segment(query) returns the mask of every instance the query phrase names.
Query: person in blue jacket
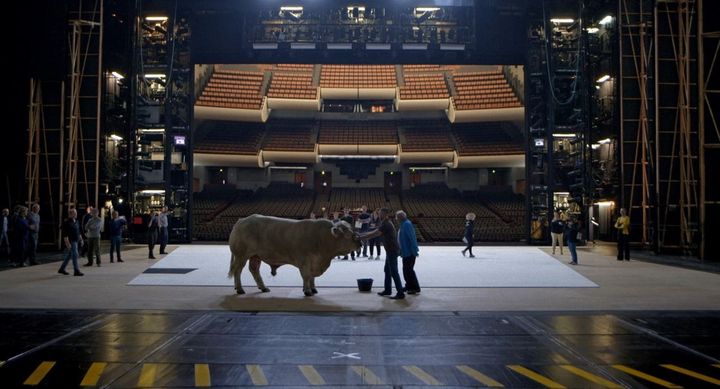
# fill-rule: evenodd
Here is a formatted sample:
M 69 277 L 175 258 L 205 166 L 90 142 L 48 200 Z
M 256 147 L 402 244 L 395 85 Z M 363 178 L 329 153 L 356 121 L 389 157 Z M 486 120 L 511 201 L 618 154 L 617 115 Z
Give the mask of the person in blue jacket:
M 403 275 L 406 282 L 404 291 L 408 294 L 415 294 L 420 293 L 420 286 L 415 272 L 414 267 L 419 251 L 417 240 L 414 227 L 404 211 L 400 210 L 396 212 L 396 218 L 399 224 L 398 238 L 403 265 Z

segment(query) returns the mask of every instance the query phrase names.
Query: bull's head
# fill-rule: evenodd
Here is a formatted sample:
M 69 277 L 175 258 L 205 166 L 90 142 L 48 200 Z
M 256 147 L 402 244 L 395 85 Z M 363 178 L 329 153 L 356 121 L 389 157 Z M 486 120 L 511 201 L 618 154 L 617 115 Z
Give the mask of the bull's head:
M 359 249 L 362 245 L 359 236 L 346 221 L 341 221 L 334 224 L 331 228 L 331 234 L 339 244 L 337 249 L 342 250 L 343 255 L 351 251 Z

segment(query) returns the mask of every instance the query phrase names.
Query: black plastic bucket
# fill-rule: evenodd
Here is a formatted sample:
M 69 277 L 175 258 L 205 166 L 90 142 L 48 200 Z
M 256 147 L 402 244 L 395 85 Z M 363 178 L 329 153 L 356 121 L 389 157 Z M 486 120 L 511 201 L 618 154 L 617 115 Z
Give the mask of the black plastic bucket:
M 363 279 L 357 279 L 358 288 L 360 292 L 370 292 L 372 288 L 373 280 L 374 279 L 369 278 L 365 278 Z

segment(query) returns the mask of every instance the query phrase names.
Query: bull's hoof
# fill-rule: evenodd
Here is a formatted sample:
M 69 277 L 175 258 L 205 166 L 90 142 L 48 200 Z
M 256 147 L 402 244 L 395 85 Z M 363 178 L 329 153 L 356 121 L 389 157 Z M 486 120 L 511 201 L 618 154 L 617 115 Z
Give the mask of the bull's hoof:
M 306 291 L 308 290 L 304 291 L 305 296 L 308 296 L 309 297 L 313 295 L 312 291 Z
M 260 288 L 261 292 L 265 293 L 270 292 L 270 289 L 268 288 Z
M 236 293 L 240 295 L 245 294 L 245 292 L 241 287 L 240 289 L 236 289 Z
M 312 287 L 311 291 L 313 295 L 318 293 L 317 289 L 313 288 Z

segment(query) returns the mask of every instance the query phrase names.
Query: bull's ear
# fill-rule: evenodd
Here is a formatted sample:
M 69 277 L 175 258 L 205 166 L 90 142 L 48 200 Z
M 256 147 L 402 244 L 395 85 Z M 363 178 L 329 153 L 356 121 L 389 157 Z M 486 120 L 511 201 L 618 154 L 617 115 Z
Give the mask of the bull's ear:
M 335 237 L 337 237 L 339 233 L 339 229 L 338 226 L 333 226 L 331 229 L 331 234 Z

